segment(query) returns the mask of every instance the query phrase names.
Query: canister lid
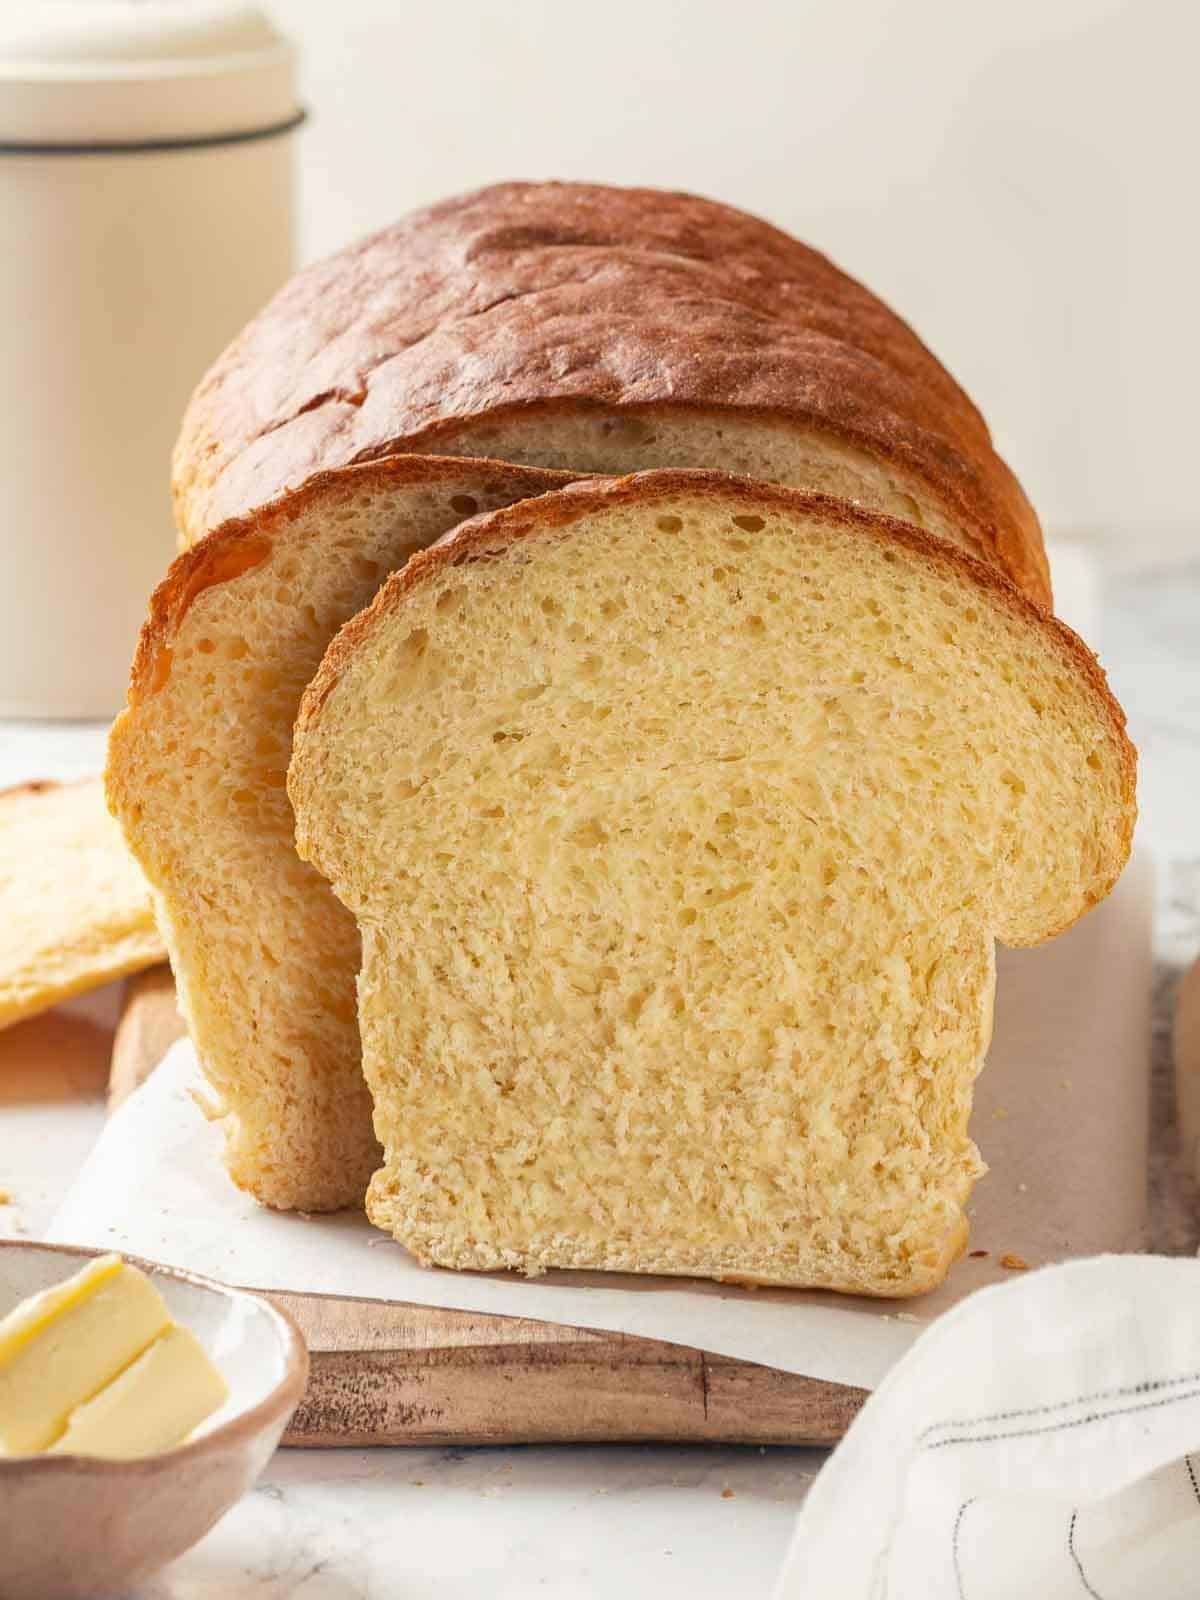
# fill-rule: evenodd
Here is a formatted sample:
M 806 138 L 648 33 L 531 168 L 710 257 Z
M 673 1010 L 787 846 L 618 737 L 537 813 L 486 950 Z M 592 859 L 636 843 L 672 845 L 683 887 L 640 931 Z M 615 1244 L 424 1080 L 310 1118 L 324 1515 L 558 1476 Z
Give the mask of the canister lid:
M 20 5 L 0 4 L 0 148 L 95 149 L 214 143 L 280 133 L 300 121 L 294 48 L 259 7 L 234 0 L 21 0 Z

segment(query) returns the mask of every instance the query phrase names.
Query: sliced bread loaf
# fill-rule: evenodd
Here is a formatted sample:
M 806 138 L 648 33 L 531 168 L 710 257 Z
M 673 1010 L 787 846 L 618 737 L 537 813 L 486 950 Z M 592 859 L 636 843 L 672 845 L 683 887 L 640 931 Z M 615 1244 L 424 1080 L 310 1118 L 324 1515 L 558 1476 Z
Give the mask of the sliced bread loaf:
M 833 494 L 911 521 L 992 559 L 1034 598 L 1049 602 L 1049 583 L 1037 519 L 1014 477 L 994 451 L 983 417 L 905 322 L 820 254 L 752 215 L 688 194 L 574 183 L 507 183 L 441 202 L 301 272 L 236 339 L 199 386 L 184 420 L 175 460 L 175 506 L 185 541 L 268 502 L 317 471 L 398 452 L 480 455 L 584 473 L 659 467 L 719 468 Z
M 316 1211 L 359 1203 L 379 1157 L 360 1068 L 354 985 L 359 953 L 356 926 L 320 876 L 296 857 L 285 779 L 299 699 L 337 628 L 369 601 L 387 574 L 469 514 L 562 485 L 565 476 L 476 461 L 408 457 L 369 465 L 314 481 L 283 504 L 218 530 L 175 561 L 153 598 L 135 659 L 127 708 L 111 730 L 107 776 L 109 802 L 153 888 L 190 1032 L 213 1092 L 214 1114 L 226 1117 L 226 1157 L 233 1180 L 272 1206 Z
M 966 1125 L 992 1019 L 993 941 L 1031 945 L 1065 928 L 1109 891 L 1127 856 L 1134 816 L 1134 756 L 1094 656 L 993 569 L 907 525 L 829 500 L 706 473 L 660 472 L 568 489 L 473 521 L 410 563 L 338 637 L 303 700 L 289 775 L 299 852 L 326 875 L 362 931 L 359 1021 L 384 1163 L 368 1190 L 369 1215 L 424 1260 L 458 1268 L 596 1268 L 688 1274 L 904 1296 L 936 1285 L 966 1239 L 965 1201 L 982 1166 Z

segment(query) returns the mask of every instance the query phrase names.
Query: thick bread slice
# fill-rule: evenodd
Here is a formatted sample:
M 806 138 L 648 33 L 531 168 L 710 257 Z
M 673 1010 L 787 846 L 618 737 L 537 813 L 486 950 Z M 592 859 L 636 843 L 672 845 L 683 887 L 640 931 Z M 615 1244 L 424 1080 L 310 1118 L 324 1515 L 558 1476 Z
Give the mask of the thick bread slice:
M 387 574 L 468 514 L 560 486 L 565 477 L 478 461 L 408 458 L 369 465 L 315 481 L 284 504 L 216 532 L 177 560 L 154 595 L 134 663 L 128 705 L 111 731 L 107 777 L 109 801 L 154 890 L 190 1031 L 226 1127 L 226 1158 L 234 1180 L 270 1206 L 316 1211 L 360 1203 L 378 1158 L 367 1091 L 361 1077 L 354 989 L 359 947 L 354 924 L 318 874 L 296 857 L 285 779 L 299 698 L 338 627 L 369 601 Z
M 653 467 L 719 468 L 828 493 L 904 518 L 993 560 L 1036 599 L 1049 603 L 1049 583 L 1038 521 L 1015 479 L 994 451 L 982 416 L 932 354 L 894 313 L 820 254 L 747 213 L 691 195 L 573 183 L 508 183 L 463 195 L 416 213 L 297 275 L 233 343 L 199 386 L 185 417 L 175 459 L 176 513 L 187 542 L 229 517 L 244 515 L 319 471 L 391 453 L 417 452 L 491 457 L 583 472 L 620 472 Z
M 982 1164 L 966 1130 L 974 1080 L 989 1040 L 994 940 L 1031 945 L 1066 927 L 1109 891 L 1127 856 L 1134 817 L 1134 754 L 1094 656 L 993 569 L 910 527 L 823 499 L 714 474 L 662 472 L 570 489 L 475 521 L 409 564 L 337 638 L 302 703 L 289 777 L 300 853 L 318 865 L 358 920 L 364 943 L 359 1003 L 364 1059 L 386 1161 L 368 1191 L 368 1214 L 423 1259 L 458 1268 L 597 1268 L 691 1274 L 903 1296 L 936 1285 L 967 1237 L 964 1204 Z
M 0 1028 L 71 997 L 164 960 L 166 952 L 155 924 L 149 889 L 106 809 L 102 781 L 92 778 L 72 783 L 32 782 L 0 793 Z

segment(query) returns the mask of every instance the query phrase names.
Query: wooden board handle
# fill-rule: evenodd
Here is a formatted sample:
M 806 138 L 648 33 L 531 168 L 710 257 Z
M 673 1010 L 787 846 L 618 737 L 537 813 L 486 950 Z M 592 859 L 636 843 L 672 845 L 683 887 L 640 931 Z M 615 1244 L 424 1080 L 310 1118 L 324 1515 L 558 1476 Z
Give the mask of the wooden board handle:
M 842 1436 L 866 1398 L 866 1392 L 658 1341 L 512 1318 L 348 1297 L 272 1293 L 268 1296 L 295 1317 L 310 1347 L 310 1383 L 283 1442 L 302 1447 L 385 1445 L 491 1445 L 544 1442 L 708 1442 L 828 1446 Z
M 109 1080 L 108 1109 L 109 1115 L 146 1079 L 162 1060 L 172 1043 L 186 1034 L 186 1027 L 177 1009 L 175 984 L 169 966 L 164 964 L 146 970 L 126 980 L 120 1016 L 114 1036 Z

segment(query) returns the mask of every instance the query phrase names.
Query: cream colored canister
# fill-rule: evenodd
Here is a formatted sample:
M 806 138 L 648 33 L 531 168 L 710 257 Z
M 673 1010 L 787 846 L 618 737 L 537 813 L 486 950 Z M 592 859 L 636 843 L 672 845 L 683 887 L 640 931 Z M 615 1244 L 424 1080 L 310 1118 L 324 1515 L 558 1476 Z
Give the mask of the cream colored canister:
M 119 709 L 146 600 L 174 554 L 168 460 L 181 413 L 196 382 L 235 332 L 286 279 L 292 264 L 292 131 L 299 122 L 293 52 L 257 8 L 214 0 L 23 0 L 0 15 L 0 716 L 103 717 Z

